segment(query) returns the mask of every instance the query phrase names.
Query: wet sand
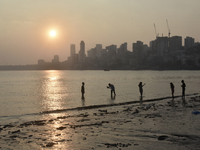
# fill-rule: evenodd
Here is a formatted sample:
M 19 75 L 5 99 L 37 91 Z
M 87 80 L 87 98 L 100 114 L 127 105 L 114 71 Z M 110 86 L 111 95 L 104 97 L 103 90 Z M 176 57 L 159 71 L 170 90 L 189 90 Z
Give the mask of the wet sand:
M 56 117 L 52 117 L 47 119 L 21 123 L 22 124 L 16 124 L 0 125 L 0 149 L 6 150 L 15 149 L 25 150 L 32 149 L 41 149 L 86 150 L 100 150 L 109 149 L 116 150 L 151 149 L 158 150 L 162 149 L 167 150 L 171 149 L 178 150 L 195 150 L 200 149 L 200 114 L 191 114 L 195 111 L 200 111 L 200 96 L 188 96 L 184 102 L 179 96 L 173 100 L 170 98 L 166 98 L 158 100 L 140 101 L 132 103 L 122 104 L 111 106 L 104 106 L 95 108 L 79 109 L 76 114 L 72 115 L 68 113 L 57 113 Z

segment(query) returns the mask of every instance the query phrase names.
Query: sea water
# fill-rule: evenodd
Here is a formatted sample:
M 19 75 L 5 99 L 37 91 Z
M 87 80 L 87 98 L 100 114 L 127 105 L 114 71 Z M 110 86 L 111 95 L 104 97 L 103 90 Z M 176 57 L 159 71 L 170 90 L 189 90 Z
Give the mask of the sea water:
M 144 95 L 143 100 L 171 96 L 170 83 L 171 81 L 175 86 L 175 95 L 181 95 L 181 80 L 185 80 L 186 86 L 186 94 L 199 93 L 200 88 L 200 71 L 74 71 L 52 70 L 48 70 L 46 71 L 0 71 L 0 117 L 1 125 L 13 122 L 23 122 L 40 118 L 42 113 L 47 111 L 62 110 L 73 108 L 105 104 L 112 104 L 133 101 L 137 101 L 140 99 L 140 95 L 138 86 L 139 82 L 143 82 L 146 85 L 143 87 Z M 110 89 L 106 89 L 109 82 L 115 86 L 116 94 L 115 100 L 111 98 Z M 81 88 L 82 82 L 85 82 L 85 99 L 82 101 L 81 94 Z

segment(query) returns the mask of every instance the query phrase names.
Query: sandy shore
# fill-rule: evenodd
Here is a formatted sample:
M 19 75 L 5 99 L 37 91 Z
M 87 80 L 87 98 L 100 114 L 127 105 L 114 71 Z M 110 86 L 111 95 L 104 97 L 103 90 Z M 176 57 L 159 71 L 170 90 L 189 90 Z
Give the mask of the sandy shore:
M 148 149 L 161 150 L 159 149 L 174 150 L 195 150 L 200 149 L 200 114 L 191 114 L 195 111 L 200 111 L 200 96 L 189 96 L 184 102 L 179 96 L 173 100 L 169 98 L 163 100 L 150 102 L 143 102 L 131 104 L 108 107 L 97 108 L 78 111 L 74 114 L 70 115 L 68 112 L 64 113 L 59 113 L 47 119 L 33 121 L 15 125 L 9 124 L 0 126 L 0 149 L 6 150 L 15 149 L 25 150 L 32 149 L 51 149 L 58 150 L 56 149 L 69 150 L 102 150 L 106 149 L 119 150 Z

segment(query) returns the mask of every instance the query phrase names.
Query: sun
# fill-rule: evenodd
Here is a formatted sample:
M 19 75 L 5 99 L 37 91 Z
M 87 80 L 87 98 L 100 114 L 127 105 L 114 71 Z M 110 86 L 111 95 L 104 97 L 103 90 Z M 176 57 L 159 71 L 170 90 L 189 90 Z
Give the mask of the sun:
M 51 37 L 55 37 L 57 33 L 55 30 L 51 30 L 50 32 L 49 30 L 49 34 Z

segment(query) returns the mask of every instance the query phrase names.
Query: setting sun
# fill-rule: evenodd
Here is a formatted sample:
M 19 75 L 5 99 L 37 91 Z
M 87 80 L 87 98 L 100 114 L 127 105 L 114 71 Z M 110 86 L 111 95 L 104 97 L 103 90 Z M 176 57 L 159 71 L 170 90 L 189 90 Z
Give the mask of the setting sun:
M 51 30 L 49 33 L 49 34 L 51 37 L 55 37 L 56 35 L 56 31 L 55 30 Z

